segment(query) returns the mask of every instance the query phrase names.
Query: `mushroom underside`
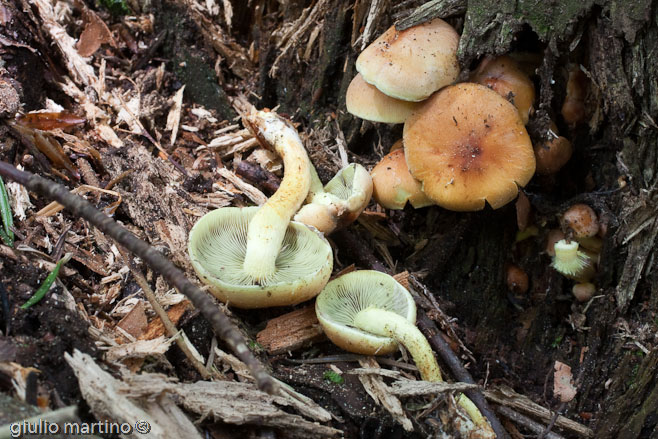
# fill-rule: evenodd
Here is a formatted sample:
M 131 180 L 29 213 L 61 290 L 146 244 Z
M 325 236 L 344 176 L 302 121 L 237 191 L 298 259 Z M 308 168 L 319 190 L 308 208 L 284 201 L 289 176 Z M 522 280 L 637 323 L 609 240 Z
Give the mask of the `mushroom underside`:
M 198 275 L 210 285 L 213 293 L 221 300 L 239 307 L 282 306 L 299 303 L 314 297 L 326 283 L 332 270 L 333 255 L 330 246 L 324 238 L 301 223 L 291 222 L 286 231 L 281 250 L 275 261 L 276 271 L 266 278 L 257 279 L 244 272 L 243 265 L 246 252 L 247 234 L 249 223 L 257 211 L 258 207 L 246 208 L 222 208 L 207 214 L 195 225 L 190 234 L 189 254 L 192 264 Z M 260 305 L 260 301 L 267 301 L 268 305 Z

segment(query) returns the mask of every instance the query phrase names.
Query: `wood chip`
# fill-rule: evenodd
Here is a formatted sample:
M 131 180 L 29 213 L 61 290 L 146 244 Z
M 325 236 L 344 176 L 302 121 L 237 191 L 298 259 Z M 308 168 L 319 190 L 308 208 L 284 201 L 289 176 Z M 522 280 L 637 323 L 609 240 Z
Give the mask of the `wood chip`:
M 125 315 L 117 325 L 129 334 L 135 339 L 140 337 L 146 329 L 148 325 L 147 318 L 145 312 L 146 308 L 143 301 L 139 301 L 128 314 Z
M 275 355 L 293 351 L 309 345 L 313 342 L 323 338 L 323 331 L 317 319 L 314 306 L 313 305 L 293 311 L 268 321 L 266 327 L 257 334 L 257 341 L 266 349 L 269 354 Z
M 183 85 L 176 93 L 173 98 L 173 103 L 167 117 L 166 130 L 171 131 L 170 145 L 174 145 L 177 135 L 179 127 L 181 115 L 182 107 L 183 96 L 185 85 Z
M 138 338 L 141 340 L 150 340 L 159 337 L 164 336 L 166 332 L 162 321 L 158 316 L 150 322 L 145 330 Z M 167 311 L 167 315 L 174 325 L 176 325 L 185 312 L 192 307 L 189 301 L 186 300 L 173 306 Z

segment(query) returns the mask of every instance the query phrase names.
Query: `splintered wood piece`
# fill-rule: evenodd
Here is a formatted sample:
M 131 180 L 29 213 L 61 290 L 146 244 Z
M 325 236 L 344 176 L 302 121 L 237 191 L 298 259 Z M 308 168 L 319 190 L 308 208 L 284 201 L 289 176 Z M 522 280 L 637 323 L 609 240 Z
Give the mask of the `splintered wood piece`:
M 141 340 L 150 340 L 165 335 L 165 329 L 161 319 L 160 318 L 156 318 L 151 321 L 146 329 L 139 338 Z M 189 301 L 184 301 L 172 306 L 167 312 L 167 314 L 174 325 L 176 325 L 186 310 L 190 308 L 191 306 Z
M 266 349 L 268 353 L 274 355 L 296 350 L 308 345 L 322 337 L 323 332 L 316 317 L 314 306 L 309 306 L 299 309 L 270 320 L 262 331 L 257 334 L 257 342 Z

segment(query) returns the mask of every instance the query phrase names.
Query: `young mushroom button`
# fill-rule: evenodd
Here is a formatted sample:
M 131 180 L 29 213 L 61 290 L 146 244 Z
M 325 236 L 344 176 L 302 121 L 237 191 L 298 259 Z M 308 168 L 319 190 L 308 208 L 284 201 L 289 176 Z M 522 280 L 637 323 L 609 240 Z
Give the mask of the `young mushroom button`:
M 283 159 L 285 174 L 278 191 L 261 207 L 239 208 L 222 208 L 209 213 L 200 219 L 190 231 L 188 249 L 193 267 L 201 279 L 220 300 L 236 307 L 251 308 L 292 305 L 308 300 L 318 294 L 328 280 L 333 267 L 333 257 L 330 245 L 320 234 L 299 223 L 289 221 L 306 197 L 310 186 L 310 163 L 297 132 L 287 123 L 274 113 L 260 111 L 249 116 L 249 121 L 258 129 L 261 136 L 273 145 Z
M 354 221 L 366 207 L 371 198 L 373 190 L 372 178 L 365 168 L 359 164 L 352 163 L 339 171 L 324 188 L 315 170 L 311 165 L 312 182 L 308 198 L 309 204 L 304 205 L 295 216 L 295 220 L 314 227 L 323 234 L 328 235 L 337 229 L 346 227 Z
M 422 191 L 438 205 L 451 210 L 470 211 L 483 209 L 486 202 L 496 209 L 513 200 L 518 195 L 518 187 L 526 185 L 535 172 L 535 156 L 530 139 L 515 107 L 494 91 L 482 85 L 470 83 L 462 83 L 444 88 L 429 99 L 405 122 L 403 136 L 405 156 L 411 174 L 422 183 Z

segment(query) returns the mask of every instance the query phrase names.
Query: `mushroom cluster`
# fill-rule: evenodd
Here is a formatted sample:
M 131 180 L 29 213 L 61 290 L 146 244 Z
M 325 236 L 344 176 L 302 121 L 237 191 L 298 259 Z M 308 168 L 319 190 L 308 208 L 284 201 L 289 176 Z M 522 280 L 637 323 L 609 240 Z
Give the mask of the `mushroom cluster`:
M 471 76 L 472 83 L 453 84 L 459 75 L 459 66 L 456 55 L 460 35 L 448 24 L 438 18 L 402 31 L 391 27 L 362 52 L 355 63 L 358 73 L 347 90 L 346 103 L 348 111 L 359 117 L 376 122 L 404 123 L 404 152 L 390 152 L 372 171 L 375 198 L 385 208 L 402 209 L 408 201 L 416 208 L 434 204 L 453 210 L 462 211 L 481 210 L 488 202 L 495 210 L 516 197 L 519 187 L 527 184 L 535 171 L 535 153 L 524 125 L 532 113 L 535 96 L 534 84 L 511 57 L 486 58 Z
M 248 116 L 250 124 L 258 129 L 260 136 L 272 145 L 283 159 L 285 174 L 280 187 L 262 207 L 237 208 L 227 207 L 210 212 L 199 220 L 192 229 L 189 236 L 188 250 L 193 267 L 203 282 L 209 285 L 212 293 L 225 303 L 242 308 L 254 308 L 291 305 L 305 301 L 317 295 L 327 282 L 333 267 L 333 255 L 330 245 L 320 233 L 291 220 L 304 201 L 311 187 L 312 173 L 309 159 L 297 132 L 292 126 L 273 112 L 258 111 Z
M 600 236 L 601 231 L 599 221 L 595 211 L 588 205 L 580 203 L 571 206 L 560 217 L 561 230 L 556 230 L 549 233 L 549 242 L 547 250 L 552 257 L 551 266 L 562 275 L 577 282 L 573 288 L 574 295 L 578 301 L 587 301 L 592 297 L 596 289 L 591 281 L 596 274 L 599 257 L 603 244 Z

